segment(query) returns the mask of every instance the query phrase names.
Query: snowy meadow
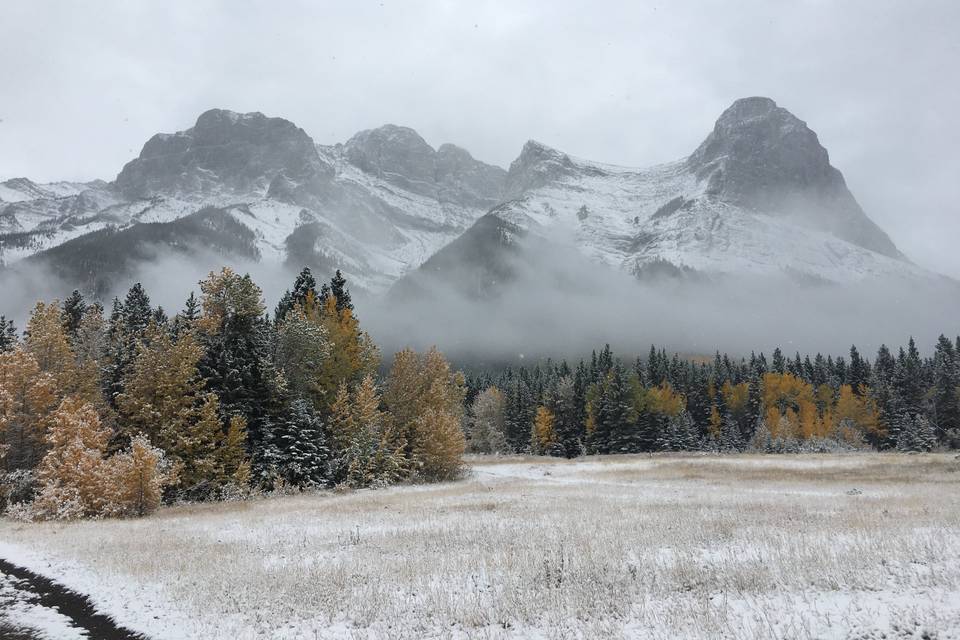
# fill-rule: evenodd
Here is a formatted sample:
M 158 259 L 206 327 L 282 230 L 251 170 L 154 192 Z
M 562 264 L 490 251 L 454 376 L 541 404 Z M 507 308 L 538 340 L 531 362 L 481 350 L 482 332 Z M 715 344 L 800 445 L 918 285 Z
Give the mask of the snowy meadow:
M 165 507 L 147 519 L 36 523 L 0 520 L 0 556 L 90 596 L 97 608 L 129 628 L 155 638 L 593 638 L 960 638 L 960 462 L 953 454 L 875 454 L 731 457 L 675 455 L 588 457 L 573 461 L 526 457 L 474 457 L 463 481 L 372 490 L 312 492 L 240 502 Z

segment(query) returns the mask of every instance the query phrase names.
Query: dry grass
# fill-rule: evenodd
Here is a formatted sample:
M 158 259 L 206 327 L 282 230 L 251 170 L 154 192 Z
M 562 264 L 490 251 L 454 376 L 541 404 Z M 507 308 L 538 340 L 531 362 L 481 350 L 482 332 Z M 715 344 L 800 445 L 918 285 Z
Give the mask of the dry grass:
M 867 638 L 922 637 L 951 638 L 960 625 L 960 461 L 946 455 L 710 457 L 680 456 L 618 457 L 565 461 L 534 458 L 471 459 L 473 473 L 464 482 L 338 494 L 322 493 L 238 503 L 167 508 L 148 520 L 36 525 L 0 522 L 0 538 L 50 557 L 75 559 L 80 566 L 55 568 L 65 580 L 84 581 L 106 607 L 116 607 L 118 584 L 176 614 L 161 624 L 143 623 L 158 636 L 218 638 L 436 637 Z

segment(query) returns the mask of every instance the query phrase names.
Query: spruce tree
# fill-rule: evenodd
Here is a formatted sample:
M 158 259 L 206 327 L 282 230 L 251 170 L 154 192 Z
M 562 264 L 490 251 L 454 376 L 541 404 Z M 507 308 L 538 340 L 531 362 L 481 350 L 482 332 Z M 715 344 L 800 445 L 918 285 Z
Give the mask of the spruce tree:
M 957 391 L 960 386 L 960 366 L 953 343 L 944 336 L 940 335 L 936 346 L 933 365 L 933 415 L 936 426 L 941 433 L 954 429 L 960 428 L 960 396 Z
M 786 366 L 785 359 L 779 347 L 776 347 L 773 352 L 772 357 L 772 366 L 771 368 L 774 373 L 781 374 L 786 373 Z
M 860 390 L 861 386 L 868 386 L 870 381 L 871 373 L 869 363 L 861 357 L 855 345 L 852 345 L 850 349 L 850 363 L 847 372 L 847 376 L 844 383 L 849 385 L 855 394 L 860 394 Z
M 18 337 L 18 333 L 15 327 L 13 320 L 8 319 L 4 316 L 0 315 L 0 353 L 12 351 L 17 345 L 19 341 Z
M 926 452 L 932 450 L 936 445 L 937 439 L 933 427 L 927 419 L 921 414 L 912 414 L 901 417 L 897 438 L 897 450 L 911 452 Z
M 568 458 L 576 457 L 582 453 L 584 445 L 585 433 L 577 401 L 576 383 L 573 377 L 567 375 L 560 378 L 553 390 L 547 397 L 546 403 L 554 418 L 554 428 L 557 438 L 558 452 Z
M 338 268 L 330 283 L 330 294 L 336 298 L 336 307 L 338 312 L 342 312 L 346 309 L 354 312 L 354 307 L 349 290 L 346 286 L 346 280 Z
M 906 424 L 913 416 L 923 414 L 924 410 L 923 365 L 914 341 L 911 336 L 906 353 L 901 347 L 893 374 L 893 406 L 897 424 Z
M 62 310 L 64 328 L 71 342 L 77 337 L 87 305 L 82 295 L 79 290 L 75 290 L 63 301 Z

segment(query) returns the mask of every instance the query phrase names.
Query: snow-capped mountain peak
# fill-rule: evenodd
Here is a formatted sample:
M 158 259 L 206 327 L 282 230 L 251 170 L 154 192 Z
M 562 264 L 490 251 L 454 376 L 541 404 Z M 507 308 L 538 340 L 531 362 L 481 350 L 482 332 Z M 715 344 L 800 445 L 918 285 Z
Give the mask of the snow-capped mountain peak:
M 674 273 L 709 277 L 783 275 L 806 281 L 851 282 L 875 277 L 928 279 L 934 276 L 908 262 L 881 229 L 863 213 L 814 132 L 804 122 L 768 98 L 754 97 L 735 101 L 719 118 L 704 142 L 687 158 L 647 168 L 619 167 L 576 158 L 535 140 L 527 142 L 507 174 L 505 192 L 509 200 L 495 209 L 457 240 L 457 252 L 444 250 L 410 278 L 445 278 L 447 273 L 468 274 L 469 287 L 503 281 L 503 268 L 491 268 L 492 257 L 507 252 L 515 258 L 517 234 L 539 239 L 536 244 L 562 237 L 567 246 L 554 252 L 573 249 L 594 261 L 640 276 L 669 267 Z

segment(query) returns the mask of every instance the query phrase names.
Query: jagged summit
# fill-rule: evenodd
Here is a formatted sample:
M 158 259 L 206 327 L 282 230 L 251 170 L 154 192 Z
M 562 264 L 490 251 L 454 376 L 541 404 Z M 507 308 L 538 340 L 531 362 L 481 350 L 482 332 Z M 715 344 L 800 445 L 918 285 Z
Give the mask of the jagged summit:
M 241 114 L 221 109 L 211 109 L 201 114 L 192 128 L 172 134 L 156 134 L 147 141 L 138 157 L 125 165 L 115 181 L 116 186 L 126 197 L 145 198 L 172 192 L 198 193 L 224 191 L 246 193 L 253 191 L 265 192 L 278 173 L 299 181 L 320 177 L 331 177 L 334 171 L 320 159 L 312 139 L 301 129 L 291 122 L 282 118 L 268 117 L 258 112 Z
M 458 240 L 456 253 L 446 250 L 410 279 L 450 279 L 449 274 L 469 274 L 459 283 L 443 284 L 476 289 L 478 283 L 503 282 L 503 272 L 493 267 L 490 256 L 515 255 L 518 236 L 534 243 L 559 239 L 593 260 L 641 277 L 655 267 L 669 266 L 684 277 L 783 276 L 806 282 L 854 282 L 869 278 L 928 277 L 905 260 L 887 236 L 863 213 L 814 131 L 807 124 L 769 98 L 751 97 L 737 100 L 722 113 L 702 144 L 687 158 L 643 169 L 620 167 L 579 159 L 539 142 L 528 140 L 507 174 L 505 192 L 508 202 L 494 209 Z M 458 254 L 471 264 L 452 265 Z M 551 254 L 571 249 L 557 246 Z
M 737 100 L 720 115 L 713 130 L 687 161 L 692 171 L 707 184 L 707 194 L 725 202 L 773 215 L 787 216 L 815 228 L 822 228 L 850 242 L 892 257 L 902 257 L 887 235 L 865 215 L 848 189 L 841 173 L 830 164 L 828 152 L 807 124 L 769 98 L 752 97 Z
M 919 272 L 903 259 L 890 240 L 860 209 L 816 134 L 804 122 L 768 98 L 754 97 L 735 101 L 720 117 L 701 145 L 684 159 L 644 169 L 611 166 L 577 158 L 531 139 L 507 171 L 479 161 L 461 147 L 446 143 L 435 149 L 411 128 L 391 124 L 359 132 L 341 145 L 317 145 L 305 131 L 286 119 L 214 108 L 201 114 L 190 129 L 150 137 L 137 157 L 126 164 L 114 182 L 35 184 L 24 178 L 0 182 L 0 261 L 8 264 L 84 238 L 56 253 L 65 264 L 83 264 L 84 255 L 110 253 L 95 242 L 97 232 L 134 230 L 142 223 L 171 225 L 209 206 L 219 210 L 217 229 L 235 229 L 221 247 L 243 246 L 246 255 L 325 270 L 340 268 L 360 287 L 381 292 L 446 246 L 443 265 L 463 258 L 463 268 L 433 270 L 471 273 L 473 258 L 501 282 L 496 245 L 520 234 L 567 241 L 588 258 L 634 274 L 644 274 L 652 264 L 672 263 L 682 273 L 731 274 L 797 273 L 820 280 L 845 281 Z M 129 235 L 139 248 L 153 236 L 161 249 L 173 237 L 182 246 L 191 226 L 175 229 L 140 230 Z M 215 216 L 200 220 L 210 226 Z
M 352 164 L 365 172 L 412 192 L 446 201 L 452 201 L 479 207 L 489 208 L 501 202 L 505 173 L 504 169 L 475 160 L 465 149 L 447 143 L 435 150 L 412 128 L 388 124 L 375 129 L 360 131 L 343 145 L 343 155 Z
M 568 155 L 556 149 L 532 139 L 525 143 L 519 156 L 511 163 L 506 180 L 506 194 L 508 198 L 518 198 L 528 191 L 542 187 L 548 184 L 574 174 L 576 170 L 574 163 Z

